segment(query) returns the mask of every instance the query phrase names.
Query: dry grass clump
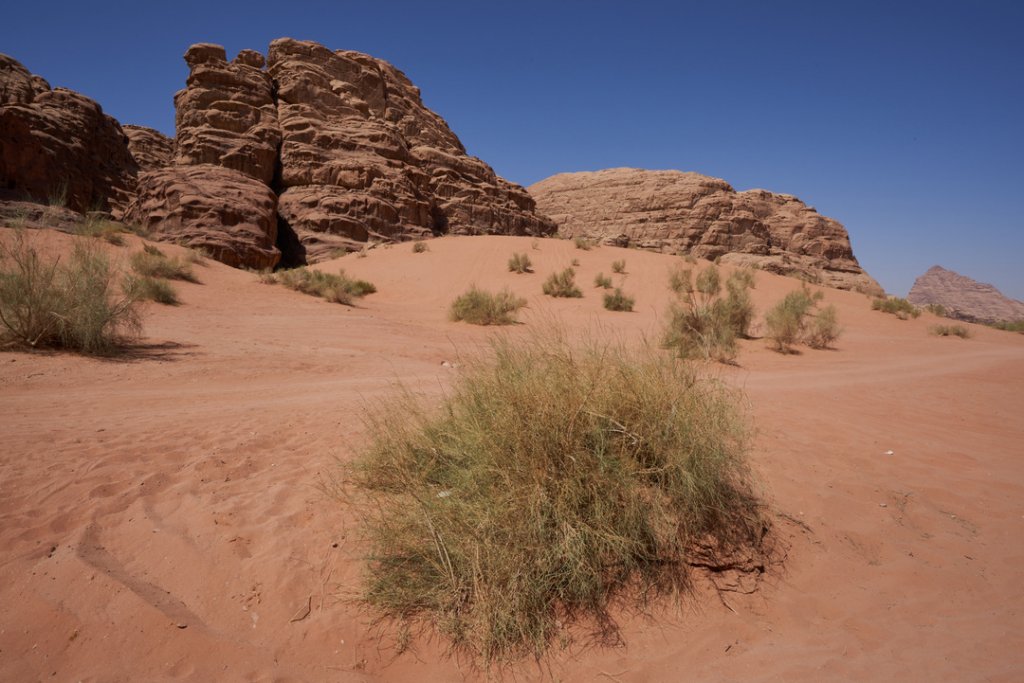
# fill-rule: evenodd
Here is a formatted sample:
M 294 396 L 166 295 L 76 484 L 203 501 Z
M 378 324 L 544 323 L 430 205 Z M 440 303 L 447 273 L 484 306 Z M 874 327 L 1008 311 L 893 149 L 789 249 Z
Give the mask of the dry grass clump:
M 542 290 L 544 294 L 554 297 L 577 298 L 582 297 L 582 291 L 575 285 L 575 270 L 570 267 L 558 273 L 552 273 L 542 285 Z
M 594 283 L 594 287 L 600 287 L 604 289 L 608 289 L 612 288 L 612 281 L 610 277 L 603 274 L 604 273 L 599 273 L 595 276 Z
M 625 274 L 626 263 L 625 260 L 617 260 L 612 262 L 611 267 L 612 272 L 618 274 Z
M 273 273 L 261 273 L 261 282 L 267 284 L 278 283 L 300 292 L 323 298 L 330 302 L 351 306 L 355 298 L 359 298 L 377 291 L 375 286 L 367 281 L 349 278 L 342 269 L 336 274 L 335 275 L 302 267 Z
M 76 233 L 83 236 L 101 238 L 113 245 L 118 246 L 124 246 L 126 242 L 123 235 L 127 228 L 123 225 L 114 221 L 87 214 L 84 221 L 76 228 Z
M 929 328 L 930 333 L 937 336 L 955 336 L 964 339 L 971 337 L 969 329 L 962 325 L 956 324 L 951 324 L 949 325 L 935 325 Z
M 817 305 L 823 298 L 823 293 L 819 291 L 812 294 L 805 286 L 801 289 L 790 292 L 774 307 L 766 313 L 767 338 L 772 341 L 774 349 L 781 353 L 794 353 L 793 346 L 798 343 L 804 343 L 812 348 L 821 349 L 829 347 L 841 335 L 836 308 L 832 305 L 818 310 Z
M 507 325 L 517 323 L 514 313 L 527 304 L 526 300 L 516 296 L 507 289 L 495 294 L 479 289 L 474 285 L 466 292 L 453 301 L 450 311 L 450 318 L 454 321 L 464 321 L 472 324 L 483 325 Z
M 365 599 L 382 614 L 410 625 L 433 626 L 459 650 L 487 664 L 530 654 L 540 657 L 565 625 L 575 622 L 610 637 L 617 632 L 609 607 L 616 596 L 639 601 L 688 589 L 690 562 L 703 562 L 709 550 L 719 558 L 759 547 L 767 528 L 751 484 L 745 456 L 746 428 L 735 393 L 719 383 L 702 379 L 686 364 L 648 348 L 635 351 L 607 343 L 575 347 L 556 333 L 517 343 L 501 338 L 487 357 L 468 364 L 438 409 L 428 409 L 409 392 L 372 412 L 367 421 L 370 445 L 349 470 L 363 501 L 370 550 L 365 576 Z
M 611 293 L 605 293 L 604 298 L 604 308 L 612 311 L 629 312 L 633 311 L 635 299 L 624 294 L 621 288 L 617 288 Z
M 932 303 L 924 305 L 924 309 L 930 313 L 939 317 L 948 317 L 948 312 L 944 305 L 939 304 Z
M 532 273 L 532 262 L 528 255 L 524 253 L 514 253 L 508 262 L 508 270 L 519 274 Z
M 905 320 L 909 318 L 918 318 L 921 314 L 921 310 L 904 298 L 895 297 L 877 298 L 872 301 L 872 309 L 895 315 L 901 320 Z
M 44 258 L 21 231 L 17 231 L 8 243 L 0 245 L 0 342 L 5 346 L 64 348 L 90 354 L 112 353 L 118 346 L 141 333 L 141 323 L 137 308 L 137 298 L 130 288 L 123 290 L 117 285 L 120 276 L 107 257 L 95 244 L 81 240 L 76 241 L 71 254 L 65 263 Z
M 166 305 L 177 305 L 181 303 L 176 290 L 167 279 L 145 276 L 137 276 L 126 279 L 125 288 L 132 292 L 139 301 L 152 301 Z
M 1000 330 L 1013 332 L 1024 333 L 1024 320 L 1019 320 L 1015 321 L 1002 321 L 990 324 L 990 326 Z
M 191 265 L 188 260 L 167 257 L 160 249 L 152 245 L 145 245 L 143 251 L 133 254 L 130 261 L 133 270 L 141 276 L 154 278 L 175 279 L 195 283 L 199 282 L 193 271 Z
M 748 336 L 754 311 L 748 290 L 753 284 L 752 279 L 734 272 L 726 281 L 726 297 L 721 297 L 722 285 L 720 272 L 716 266 L 708 266 L 694 277 L 692 269 L 678 269 L 670 274 L 669 287 L 678 297 L 669 309 L 669 322 L 663 337 L 663 346 L 674 350 L 680 358 L 712 359 L 722 362 L 733 362 L 737 351 L 736 339 Z
M 427 243 L 423 239 L 414 241 L 412 249 L 413 253 L 423 253 L 429 250 Z
M 592 242 L 588 239 L 581 236 L 576 236 L 573 241 L 576 248 L 582 250 L 590 250 L 593 246 Z

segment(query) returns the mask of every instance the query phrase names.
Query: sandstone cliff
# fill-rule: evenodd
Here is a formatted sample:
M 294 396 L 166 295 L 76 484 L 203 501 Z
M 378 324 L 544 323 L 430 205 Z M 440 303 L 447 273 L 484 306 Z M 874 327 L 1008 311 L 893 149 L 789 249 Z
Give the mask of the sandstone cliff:
M 932 304 L 944 307 L 948 316 L 970 322 L 991 323 L 1024 320 L 1024 302 L 1006 297 L 992 285 L 978 282 L 970 278 L 936 265 L 917 278 L 907 297 L 909 301 L 919 306 Z
M 532 185 L 529 189 L 539 208 L 559 225 L 559 234 L 565 237 L 582 236 L 621 246 L 633 246 L 672 253 L 690 253 L 702 258 L 720 258 L 726 263 L 754 264 L 772 272 L 800 276 L 829 286 L 881 295 L 881 286 L 862 269 L 853 254 L 847 232 L 839 222 L 821 215 L 793 196 L 758 190 L 737 192 L 723 180 L 688 172 L 620 168 L 591 172 L 559 174 Z
M 101 210 L 119 211 L 131 197 L 138 168 L 128 149 L 127 138 L 116 120 L 105 114 L 100 106 L 88 97 L 64 88 L 53 88 L 42 78 L 32 74 L 13 58 L 0 54 L 0 188 L 5 196 L 20 199 L 27 198 L 68 207 L 76 211 Z

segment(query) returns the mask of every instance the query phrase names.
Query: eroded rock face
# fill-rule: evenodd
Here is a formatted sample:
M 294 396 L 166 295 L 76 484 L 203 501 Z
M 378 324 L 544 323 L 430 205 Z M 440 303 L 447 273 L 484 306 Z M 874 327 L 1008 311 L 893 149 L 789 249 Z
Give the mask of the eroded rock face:
M 862 270 L 853 254 L 847 233 L 839 222 L 823 216 L 794 197 L 760 190 L 737 192 L 725 181 L 691 172 L 620 169 L 562 174 L 538 182 L 529 188 L 540 210 L 557 222 L 562 237 L 583 236 L 622 246 L 633 246 L 671 253 L 691 253 L 698 257 L 752 265 L 780 274 L 796 275 L 833 287 L 882 294 L 881 286 Z
M 982 283 L 936 265 L 917 278 L 906 299 L 918 306 L 933 304 L 944 306 L 947 316 L 971 322 L 990 323 L 1024 320 L 1024 302 L 1007 297 L 991 284 Z
M 280 191 L 280 212 L 305 247 L 310 261 L 368 240 L 386 240 L 442 234 L 551 234 L 555 225 L 536 212 L 534 202 L 522 188 L 500 179 L 486 163 L 467 155 L 460 141 L 438 115 L 423 106 L 419 91 L 402 73 L 389 64 L 358 52 L 332 51 L 313 42 L 279 39 L 272 42 L 268 57 L 268 72 L 275 84 L 282 137 Z
M 154 129 L 141 126 L 123 125 L 122 128 L 127 137 L 129 150 L 137 164 L 140 172 L 155 170 L 168 165 L 172 162 L 174 147 L 174 140 Z
M 117 216 L 130 199 L 138 167 L 128 150 L 127 138 L 116 120 L 105 114 L 97 103 L 81 94 L 62 88 L 51 89 L 45 80 L 32 74 L 13 58 L 0 54 L 0 188 L 7 196 L 22 197 L 64 205 L 76 211 L 108 210 Z
M 204 249 L 215 259 L 232 266 L 262 269 L 274 267 L 281 257 L 275 245 L 277 228 L 276 197 L 268 186 L 256 179 L 234 170 L 210 164 L 190 166 L 171 166 L 141 174 L 138 179 L 138 196 L 123 219 L 127 222 L 136 223 L 164 238 Z

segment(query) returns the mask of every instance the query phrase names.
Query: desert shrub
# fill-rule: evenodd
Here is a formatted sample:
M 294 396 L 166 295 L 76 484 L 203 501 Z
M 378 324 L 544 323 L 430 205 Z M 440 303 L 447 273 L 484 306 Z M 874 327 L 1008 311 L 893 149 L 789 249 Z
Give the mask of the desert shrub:
M 82 236 L 100 238 L 116 246 L 124 246 L 126 242 L 123 235 L 126 229 L 122 224 L 92 215 L 87 215 L 85 219 L 81 224 L 77 226 L 76 233 Z
M 1024 320 L 1019 320 L 1015 321 L 1002 321 L 990 324 L 990 326 L 1001 330 L 1022 333 L 1024 333 Z
M 691 269 L 676 269 L 670 274 L 669 287 L 678 297 L 669 308 L 669 321 L 663 336 L 663 346 L 674 350 L 679 357 L 709 359 L 725 362 L 734 361 L 737 350 L 736 338 L 746 337 L 753 317 L 753 310 L 745 279 L 729 277 L 726 282 L 727 296 L 721 297 L 721 276 L 717 267 L 711 266 L 699 272 L 695 278 Z
M 895 315 L 901 320 L 905 320 L 909 318 L 916 318 L 920 316 L 921 310 L 904 298 L 895 297 L 877 298 L 872 301 L 872 309 Z
M 577 298 L 582 297 L 582 291 L 575 285 L 575 272 L 573 268 L 568 268 L 558 273 L 554 273 L 549 276 L 542 286 L 543 293 L 550 296 L 555 297 Z
M 155 278 L 176 279 L 195 283 L 199 283 L 190 264 L 185 260 L 167 257 L 163 252 L 153 245 L 145 245 L 143 251 L 133 254 L 130 261 L 133 270 L 141 276 Z
M 168 280 L 146 276 L 138 276 L 126 279 L 125 286 L 126 291 L 130 291 L 139 301 L 152 301 L 167 305 L 178 305 L 180 301 L 176 291 Z
M 129 291 L 118 291 L 119 273 L 110 263 L 106 255 L 93 244 L 77 240 L 66 263 L 45 259 L 19 230 L 7 244 L 0 244 L 0 321 L 4 329 L 0 337 L 6 345 L 29 347 L 60 347 L 91 354 L 102 354 L 114 351 L 118 345 L 138 335 L 141 329 L 135 295 Z
M 626 264 L 625 260 L 617 260 L 612 262 L 611 267 L 612 272 L 618 274 L 623 274 L 627 271 L 625 271 Z
M 816 312 L 816 305 L 824 297 L 820 291 L 813 294 L 805 286 L 801 289 L 790 292 L 766 314 L 766 337 L 773 342 L 774 349 L 782 353 L 792 353 L 794 345 L 801 342 L 811 344 L 811 339 L 808 335 L 809 331 L 814 335 L 814 343 L 829 344 L 838 337 L 839 330 L 834 307 L 829 307 L 820 312 Z M 813 313 L 813 322 L 809 321 Z
M 580 260 L 575 258 L 571 260 L 571 266 L 574 267 L 580 267 Z
M 514 253 L 508 262 L 508 271 L 523 274 L 532 272 L 532 262 L 528 255 L 524 253 Z
M 962 325 L 956 324 L 952 324 L 948 325 L 934 325 L 928 330 L 931 334 L 939 336 L 954 336 L 966 339 L 970 337 L 970 332 L 968 328 Z
M 829 348 L 839 337 L 842 331 L 838 323 L 838 312 L 834 305 L 830 305 L 816 311 L 809 323 L 806 332 L 805 341 L 808 346 L 815 349 L 822 349 Z
M 365 575 L 365 599 L 384 616 L 433 627 L 450 639 L 454 648 L 488 663 L 530 654 L 540 657 L 565 624 L 590 625 L 608 637 L 617 631 L 609 609 L 615 597 L 639 602 L 688 589 L 690 564 L 761 553 L 767 528 L 745 458 L 746 428 L 735 393 L 720 383 L 700 378 L 685 364 L 646 348 L 636 351 L 608 344 L 574 347 L 556 334 L 521 341 L 497 340 L 490 355 L 467 364 L 438 410 L 428 409 L 409 392 L 371 412 L 366 422 L 370 443 L 347 472 L 360 495 L 370 550 Z
M 947 309 L 943 305 L 939 304 L 930 303 L 925 305 L 924 308 L 928 312 L 940 317 L 947 317 Z
M 330 302 L 351 305 L 354 299 L 376 292 L 376 288 L 371 282 L 349 278 L 342 269 L 336 274 L 313 270 L 306 267 L 301 267 L 275 273 L 262 281 L 269 282 L 275 282 L 300 292 L 323 298 Z
M 576 236 L 573 241 L 576 248 L 582 250 L 590 250 L 593 246 L 591 241 L 586 238 L 581 236 Z
M 518 310 L 526 305 L 526 300 L 516 296 L 507 289 L 495 294 L 482 290 L 473 285 L 468 291 L 457 298 L 452 304 L 450 311 L 450 318 L 454 321 L 462 321 L 479 325 L 503 325 L 514 324 L 516 320 L 514 314 Z
M 427 243 L 423 240 L 416 240 L 413 244 L 412 251 L 415 253 L 423 253 L 429 250 Z
M 612 286 L 612 282 L 611 278 L 607 276 L 602 273 L 598 273 L 595 277 L 594 282 L 594 287 L 600 287 L 606 289 L 610 289 Z
M 604 296 L 604 308 L 612 311 L 629 312 L 633 310 L 635 299 L 624 294 L 620 288 L 616 288 L 613 293 L 606 293 Z

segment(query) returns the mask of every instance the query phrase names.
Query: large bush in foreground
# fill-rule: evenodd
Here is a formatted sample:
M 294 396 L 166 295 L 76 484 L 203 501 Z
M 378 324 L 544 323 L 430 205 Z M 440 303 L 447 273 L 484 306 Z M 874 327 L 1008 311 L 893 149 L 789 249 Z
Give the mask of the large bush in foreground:
M 131 290 L 125 291 L 120 286 L 120 274 L 97 244 L 77 239 L 71 253 L 64 262 L 42 256 L 23 232 L 17 231 L 7 243 L 0 243 L 0 346 L 59 347 L 91 354 L 110 353 L 121 343 L 138 335 L 141 329 L 136 296 Z
M 712 548 L 724 555 L 758 545 L 765 529 L 758 501 L 752 491 L 745 459 L 745 423 L 737 409 L 737 396 L 718 383 L 698 377 L 687 364 L 648 348 L 636 351 L 608 344 L 575 347 L 555 333 L 517 343 L 499 339 L 489 356 L 468 365 L 440 407 L 430 410 L 409 394 L 375 410 L 368 419 L 369 447 L 351 468 L 353 479 L 363 493 L 370 548 L 364 597 L 384 615 L 435 627 L 458 648 L 486 662 L 544 652 L 561 623 L 576 621 L 614 634 L 609 605 L 614 595 L 637 599 L 687 588 L 689 563 Z

